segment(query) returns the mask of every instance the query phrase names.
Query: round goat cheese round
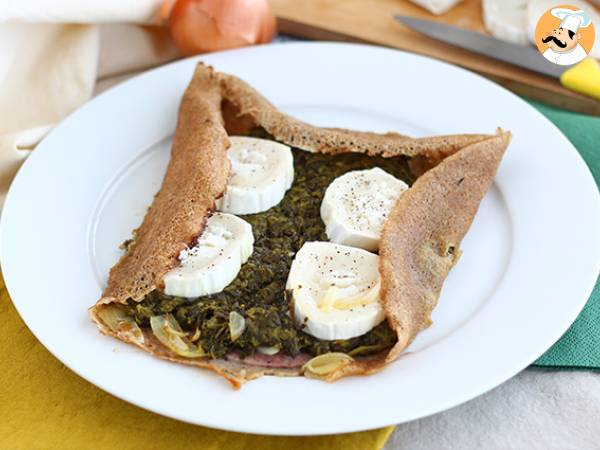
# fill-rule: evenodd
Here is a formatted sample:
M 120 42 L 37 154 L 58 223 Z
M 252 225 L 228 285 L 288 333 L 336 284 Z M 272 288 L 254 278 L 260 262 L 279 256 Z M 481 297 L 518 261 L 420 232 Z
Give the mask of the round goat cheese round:
M 399 196 L 408 188 L 407 184 L 384 171 L 378 167 L 366 170 L 350 171 L 335 179 L 327 188 L 321 205 L 321 216 L 326 226 L 326 233 L 331 242 L 362 248 L 369 251 L 377 251 L 379 247 L 379 241 L 384 222 Z
M 228 150 L 227 154 L 231 164 L 232 173 L 223 196 L 216 201 L 217 210 L 233 214 L 253 214 L 265 211 L 278 204 L 283 198 L 287 190 L 291 187 L 294 177 L 293 157 L 290 147 L 270 140 L 248 137 L 230 137 L 231 146 Z
M 242 219 L 233 215 L 224 213 L 214 213 L 207 221 L 206 227 L 194 246 L 184 250 L 179 254 L 180 266 L 168 272 L 163 278 L 165 287 L 164 291 L 168 295 L 192 298 L 208 295 L 220 292 L 235 279 L 241 268 L 242 264 L 246 262 L 252 253 L 254 241 L 251 225 Z
M 529 43 L 527 22 L 528 18 L 527 11 L 528 0 L 483 0 L 482 5 L 484 23 L 487 30 L 495 37 L 499 39 L 521 45 L 528 45 Z
M 347 339 L 365 334 L 385 319 L 385 315 L 380 303 L 380 293 L 379 256 L 361 249 L 325 242 L 306 242 L 295 256 L 287 280 L 286 289 L 291 292 L 291 296 L 295 321 L 302 327 L 305 332 L 315 337 L 326 340 Z

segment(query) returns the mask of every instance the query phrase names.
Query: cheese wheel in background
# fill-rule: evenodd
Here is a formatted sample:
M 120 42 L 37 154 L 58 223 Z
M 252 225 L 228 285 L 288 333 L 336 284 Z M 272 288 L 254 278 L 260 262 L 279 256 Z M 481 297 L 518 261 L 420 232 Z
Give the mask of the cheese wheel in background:
M 482 4 L 484 23 L 487 30 L 495 37 L 499 39 L 517 44 L 525 45 L 529 45 L 528 20 L 528 13 L 527 9 L 529 0 L 482 0 Z
M 434 14 L 439 15 L 446 13 L 448 11 L 463 0 L 409 0 L 413 3 L 425 9 Z

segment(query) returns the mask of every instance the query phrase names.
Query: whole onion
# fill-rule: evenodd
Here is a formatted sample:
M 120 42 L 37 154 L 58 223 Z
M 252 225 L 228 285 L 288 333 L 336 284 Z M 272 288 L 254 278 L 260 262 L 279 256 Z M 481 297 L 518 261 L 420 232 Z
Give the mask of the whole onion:
M 247 45 L 269 42 L 275 33 L 275 20 L 267 0 L 176 0 L 170 13 L 169 24 L 172 36 L 182 54 L 187 55 L 239 47 Z

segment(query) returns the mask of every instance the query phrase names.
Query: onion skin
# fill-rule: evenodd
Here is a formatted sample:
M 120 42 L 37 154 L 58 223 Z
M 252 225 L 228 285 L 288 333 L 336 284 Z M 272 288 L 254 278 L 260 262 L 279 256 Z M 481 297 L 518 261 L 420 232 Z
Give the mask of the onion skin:
M 170 15 L 169 24 L 172 36 L 177 46 L 183 55 L 190 55 L 268 42 L 272 40 L 276 30 L 276 23 L 269 4 L 267 0 L 176 0 Z

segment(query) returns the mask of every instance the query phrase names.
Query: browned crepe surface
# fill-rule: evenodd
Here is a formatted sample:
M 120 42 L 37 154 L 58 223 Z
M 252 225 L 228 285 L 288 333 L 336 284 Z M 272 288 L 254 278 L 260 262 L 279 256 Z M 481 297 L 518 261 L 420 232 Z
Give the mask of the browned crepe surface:
M 439 165 L 422 175 L 397 201 L 383 229 L 380 247 L 380 272 L 382 277 L 383 305 L 390 325 L 397 333 L 398 341 L 387 357 L 388 361 L 395 359 L 406 346 L 413 340 L 417 333 L 431 324 L 430 315 L 437 303 L 443 283 L 452 266 L 458 261 L 460 254 L 459 246 L 471 224 L 481 201 L 493 181 L 498 167 L 511 138 L 510 133 L 500 133 L 495 137 L 470 145 L 442 161 Z
M 163 275 L 177 263 L 177 257 L 203 230 L 206 220 L 214 208 L 215 198 L 224 191 L 229 176 L 230 166 L 226 153 L 229 143 L 220 112 L 221 96 L 213 73 L 206 71 L 195 76 L 183 97 L 169 163 L 160 191 L 156 195 L 140 227 L 134 231 L 135 238 L 126 253 L 111 270 L 107 287 L 102 296 L 101 303 L 124 302 L 130 298 L 140 301 L 150 292 L 160 285 Z
M 349 152 L 356 152 L 387 157 L 402 155 L 413 157 L 418 156 L 434 161 L 448 155 L 469 144 L 484 139 L 490 135 L 472 134 L 437 136 L 421 138 L 412 138 L 392 132 L 382 134 L 349 130 L 337 128 L 324 128 L 312 126 L 281 112 L 256 90 L 243 81 L 229 74 L 218 73 L 224 99 L 223 114 L 227 130 L 230 135 L 243 134 L 258 126 L 264 129 L 276 140 L 307 151 L 331 154 Z M 196 76 L 211 69 L 200 63 L 196 70 Z
M 211 369 L 225 377 L 237 388 L 243 382 L 265 374 L 285 376 L 300 375 L 302 370 L 250 367 L 239 362 L 203 359 L 188 359 L 177 356 L 161 345 L 146 331 L 143 344 L 133 342 L 126 336 L 113 332 L 99 319 L 98 312 L 105 304 L 138 301 L 161 285 L 164 274 L 176 265 L 179 253 L 203 231 L 206 220 L 214 209 L 215 200 L 225 189 L 230 169 L 226 153 L 229 143 L 226 134 L 243 134 L 257 127 L 262 128 L 277 140 L 308 151 L 327 153 L 356 152 L 387 156 L 405 155 L 413 157 L 414 169 L 419 173 L 439 164 L 420 178 L 401 196 L 385 226 L 381 242 L 380 270 L 382 278 L 382 301 L 390 324 L 398 335 L 398 342 L 391 352 L 355 362 L 323 378 L 329 381 L 348 375 L 374 372 L 395 358 L 414 338 L 418 332 L 430 324 L 430 314 L 437 301 L 443 281 L 459 254 L 459 244 L 471 223 L 480 201 L 491 183 L 509 139 L 509 134 L 487 135 L 450 135 L 415 139 L 395 133 L 380 134 L 339 129 L 314 127 L 282 113 L 250 86 L 233 76 L 216 72 L 200 63 L 181 101 L 170 161 L 162 185 L 139 228 L 134 232 L 135 240 L 120 261 L 111 269 L 108 284 L 101 298 L 91 310 L 92 318 L 102 332 L 134 344 L 160 358 Z

